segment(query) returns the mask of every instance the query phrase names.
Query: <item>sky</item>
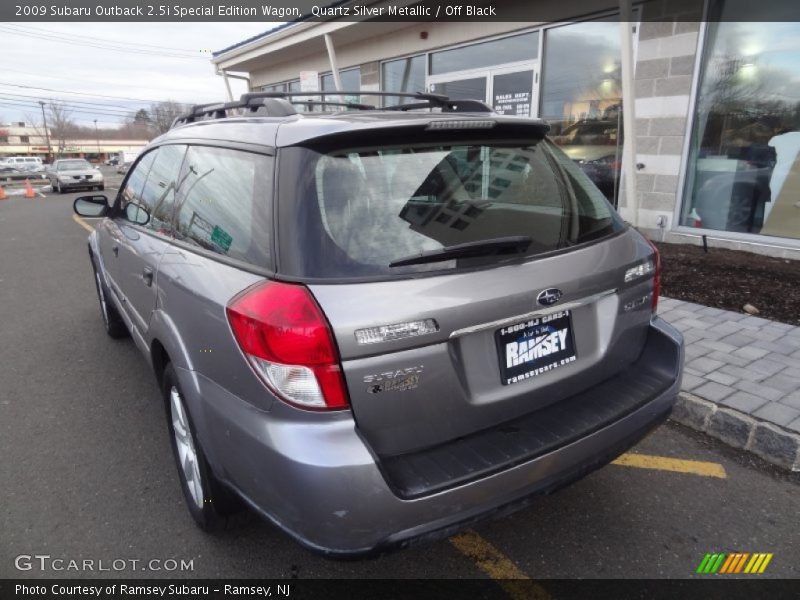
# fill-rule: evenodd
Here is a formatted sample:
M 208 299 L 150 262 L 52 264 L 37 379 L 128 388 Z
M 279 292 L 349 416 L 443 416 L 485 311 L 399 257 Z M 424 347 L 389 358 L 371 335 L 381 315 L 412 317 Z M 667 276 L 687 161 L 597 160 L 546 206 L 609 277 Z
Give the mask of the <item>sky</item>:
M 42 120 L 38 100 L 60 99 L 71 111 L 72 121 L 91 126 L 96 118 L 98 128 L 114 128 L 128 114 L 153 102 L 170 99 L 191 104 L 227 100 L 223 78 L 214 74 L 211 53 L 273 28 L 281 24 L 269 22 L 182 23 L 0 23 L 0 122 Z M 234 96 L 246 92 L 245 81 L 230 79 Z

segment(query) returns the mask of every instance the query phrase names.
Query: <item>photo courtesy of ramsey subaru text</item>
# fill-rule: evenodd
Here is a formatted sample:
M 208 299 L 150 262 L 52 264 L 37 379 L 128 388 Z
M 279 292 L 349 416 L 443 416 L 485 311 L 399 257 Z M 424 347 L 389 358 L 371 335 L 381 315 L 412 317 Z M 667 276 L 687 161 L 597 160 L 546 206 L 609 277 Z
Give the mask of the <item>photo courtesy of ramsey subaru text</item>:
M 84 217 L 105 217 L 90 236 L 88 248 L 104 326 L 111 337 L 131 336 L 153 369 L 163 396 L 168 429 L 187 506 L 201 529 L 210 530 L 231 512 L 248 506 L 307 547 L 330 556 L 366 555 L 450 535 L 481 518 L 510 513 L 612 461 L 667 418 L 679 389 L 683 359 L 682 335 L 656 315 L 661 264 L 655 247 L 621 219 L 585 172 L 547 137 L 548 125 L 541 120 L 497 114 L 482 102 L 424 93 L 397 95 L 402 103 L 384 109 L 340 99 L 381 97 L 381 92 L 339 92 L 329 102 L 325 93 L 249 93 L 232 103 L 196 106 L 135 158 L 115 198 L 92 194 L 75 199 L 74 210 Z

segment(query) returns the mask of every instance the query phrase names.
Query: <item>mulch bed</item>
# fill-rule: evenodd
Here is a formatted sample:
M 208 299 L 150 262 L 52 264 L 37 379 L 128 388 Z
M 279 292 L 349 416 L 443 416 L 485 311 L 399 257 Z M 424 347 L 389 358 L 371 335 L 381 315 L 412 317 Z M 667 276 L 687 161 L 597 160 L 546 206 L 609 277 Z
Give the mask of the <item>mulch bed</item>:
M 757 316 L 794 325 L 800 325 L 800 261 L 776 258 L 745 252 L 710 247 L 706 254 L 702 247 L 680 244 L 657 243 L 662 259 L 662 281 L 661 294 L 677 299 L 733 311 L 744 313 L 743 306 L 749 304 L 759 309 Z

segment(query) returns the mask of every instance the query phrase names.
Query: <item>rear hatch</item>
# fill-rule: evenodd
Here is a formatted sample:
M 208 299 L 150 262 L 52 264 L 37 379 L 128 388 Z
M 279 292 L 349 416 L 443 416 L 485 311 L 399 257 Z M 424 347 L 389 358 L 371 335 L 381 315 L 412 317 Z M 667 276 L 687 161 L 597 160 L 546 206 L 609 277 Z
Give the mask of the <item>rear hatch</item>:
M 615 375 L 635 360 L 643 347 L 649 321 L 652 272 L 625 278 L 628 270 L 647 263 L 653 251 L 643 239 L 623 224 L 607 201 L 571 160 L 543 137 L 544 127 L 531 121 L 518 121 L 528 127 L 445 130 L 371 132 L 368 137 L 336 136 L 281 149 L 278 216 L 279 240 L 280 274 L 307 283 L 331 325 L 339 350 L 353 414 L 360 433 L 378 455 L 391 456 L 435 446 L 514 419 L 571 396 Z

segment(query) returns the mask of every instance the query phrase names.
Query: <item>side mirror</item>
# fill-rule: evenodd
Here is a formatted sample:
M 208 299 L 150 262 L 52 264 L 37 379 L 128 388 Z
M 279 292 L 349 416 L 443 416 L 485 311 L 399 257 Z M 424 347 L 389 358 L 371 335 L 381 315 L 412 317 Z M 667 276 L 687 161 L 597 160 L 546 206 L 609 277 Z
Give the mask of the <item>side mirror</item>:
M 125 211 L 126 219 L 134 224 L 144 225 L 148 223 L 150 219 L 150 214 L 142 206 L 132 203 L 126 204 Z
M 104 217 L 109 213 L 110 208 L 108 204 L 108 198 L 104 195 L 92 195 L 79 197 L 74 201 L 73 206 L 74 212 L 80 216 L 93 218 L 100 217 Z

